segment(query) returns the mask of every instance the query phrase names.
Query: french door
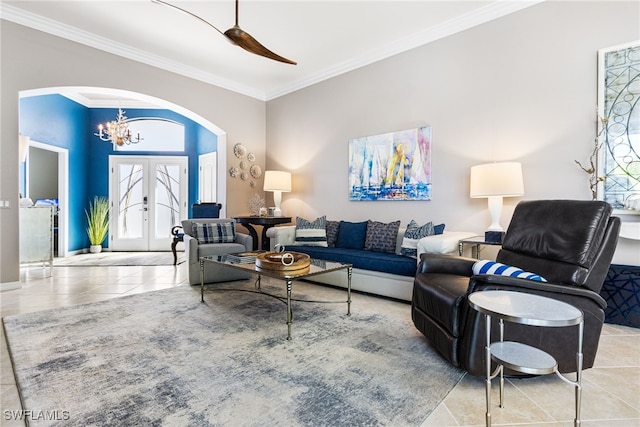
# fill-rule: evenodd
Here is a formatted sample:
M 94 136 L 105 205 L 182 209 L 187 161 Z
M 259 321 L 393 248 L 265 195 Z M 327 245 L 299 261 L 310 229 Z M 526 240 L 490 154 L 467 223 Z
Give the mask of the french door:
M 217 152 L 204 154 L 199 156 L 199 202 L 218 202 L 217 191 Z
M 181 219 L 186 217 L 187 208 L 188 158 L 183 156 L 109 156 L 110 180 L 110 238 L 109 247 L 114 251 L 168 251 L 172 240 L 171 227 L 180 224 Z

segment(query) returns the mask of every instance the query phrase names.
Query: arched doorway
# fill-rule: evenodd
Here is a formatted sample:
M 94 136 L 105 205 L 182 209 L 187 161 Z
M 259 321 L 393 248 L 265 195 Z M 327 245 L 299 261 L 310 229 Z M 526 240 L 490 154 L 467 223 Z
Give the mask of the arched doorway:
M 213 123 L 194 112 L 173 103 L 154 97 L 139 93 L 113 88 L 87 87 L 53 87 L 21 91 L 19 95 L 21 99 L 31 97 L 56 94 L 61 95 L 87 108 L 130 108 L 159 109 L 171 111 L 181 115 L 196 123 L 203 128 L 214 134 L 217 139 L 217 181 L 217 191 L 218 201 L 224 206 L 221 215 L 226 215 L 226 133 Z M 188 168 L 198 171 L 197 157 Z M 72 181 L 69 185 L 71 193 L 75 189 Z M 93 132 L 93 123 L 88 129 Z M 61 237 L 68 242 L 68 236 Z M 199 174 L 195 173 L 196 181 Z

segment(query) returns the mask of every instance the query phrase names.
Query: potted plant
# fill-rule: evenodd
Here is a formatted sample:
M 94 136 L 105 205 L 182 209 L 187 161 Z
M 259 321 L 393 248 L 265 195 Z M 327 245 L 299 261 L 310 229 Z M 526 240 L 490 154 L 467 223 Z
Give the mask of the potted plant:
M 102 249 L 102 244 L 108 232 L 109 224 L 109 203 L 106 197 L 95 196 L 93 202 L 94 203 L 89 202 L 89 211 L 85 210 L 88 223 L 86 230 L 90 241 L 90 253 L 99 253 Z

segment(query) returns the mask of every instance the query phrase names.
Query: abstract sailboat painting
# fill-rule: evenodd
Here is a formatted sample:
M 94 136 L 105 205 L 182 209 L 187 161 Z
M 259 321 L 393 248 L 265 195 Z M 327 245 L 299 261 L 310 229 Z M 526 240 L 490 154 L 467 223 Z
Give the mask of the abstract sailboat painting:
M 349 200 L 365 201 L 382 200 L 431 200 L 431 126 L 424 126 L 419 128 L 353 139 L 349 140 Z

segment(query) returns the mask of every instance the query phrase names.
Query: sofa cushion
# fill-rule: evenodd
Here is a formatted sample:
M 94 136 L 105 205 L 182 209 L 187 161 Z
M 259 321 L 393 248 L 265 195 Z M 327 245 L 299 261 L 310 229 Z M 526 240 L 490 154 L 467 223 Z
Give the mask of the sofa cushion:
M 335 247 L 336 245 L 338 234 L 339 229 L 340 221 L 326 221 L 327 247 Z
M 235 224 L 231 221 L 226 222 L 208 223 L 193 222 L 193 236 L 197 239 L 199 244 L 220 243 L 231 243 L 235 242 Z
M 345 221 L 340 221 L 338 235 L 336 245 L 337 248 L 354 249 L 361 249 L 364 247 L 366 235 L 367 222 L 357 222 L 357 223 Z
M 398 232 L 400 225 L 400 221 L 385 223 L 368 220 L 365 237 L 364 249 L 378 252 L 395 253 Z
M 481 260 L 474 263 L 473 268 L 473 273 L 477 275 L 482 274 L 498 275 L 522 278 L 536 281 L 547 282 L 544 278 L 534 273 L 526 272 L 519 268 L 488 260 Z
M 417 247 L 419 240 L 425 237 L 436 234 L 434 228 L 433 223 L 429 222 L 421 226 L 414 220 L 411 220 L 406 229 L 403 240 L 401 250 L 401 255 L 414 258 L 417 258 Z
M 414 277 L 416 270 L 416 263 L 414 259 L 395 254 L 369 251 L 358 249 L 336 248 L 330 248 L 311 246 L 291 246 L 286 248 L 296 252 L 306 253 L 314 258 L 330 261 L 346 263 L 352 264 L 354 268 L 376 271 L 405 276 Z
M 322 216 L 312 221 L 310 221 L 300 217 L 296 217 L 295 242 L 296 245 L 304 245 L 327 246 L 326 223 L 326 216 Z
M 442 224 L 434 225 L 434 234 L 437 235 L 443 234 L 445 229 L 445 225 L 443 222 Z

